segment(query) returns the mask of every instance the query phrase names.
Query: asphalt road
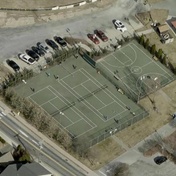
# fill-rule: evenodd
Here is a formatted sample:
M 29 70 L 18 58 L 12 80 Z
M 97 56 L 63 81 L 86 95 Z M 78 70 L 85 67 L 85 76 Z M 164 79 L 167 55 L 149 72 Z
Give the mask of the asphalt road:
M 0 125 L 0 130 L 8 136 L 14 143 L 14 145 L 17 144 L 21 143 L 30 153 L 32 153 L 35 159 L 46 164 L 51 168 L 58 172 L 60 175 L 65 176 L 86 176 L 82 172 L 77 169 L 70 164 L 69 165 L 69 160 L 68 160 L 61 156 L 50 146 L 43 141 L 37 136 L 34 133 L 30 132 L 30 133 L 24 129 L 23 129 L 19 126 L 21 126 L 19 122 L 15 123 L 14 119 L 13 122 L 8 116 L 4 116 L 1 112 L 0 114 L 1 118 Z M 8 123 L 8 126 L 4 125 Z
M 51 22 L 44 24 L 18 28 L 14 29 L 8 28 L 10 29 L 5 29 L 1 28 L 0 31 L 0 61 L 12 57 L 16 57 L 19 52 L 24 52 L 28 48 L 34 45 L 39 41 L 43 41 L 48 38 L 52 38 L 54 35 L 69 36 L 65 29 L 69 28 L 71 33 L 73 37 L 87 38 L 87 33 L 91 33 L 98 28 L 106 31 L 109 27 L 110 29 L 114 28 L 112 21 L 114 19 L 119 19 L 124 21 L 124 17 L 130 17 L 137 12 L 145 10 L 147 8 L 141 3 L 139 2 L 143 0 L 139 0 L 137 4 L 134 0 L 133 0 L 118 0 L 118 3 L 114 4 L 110 7 L 106 9 L 97 11 L 91 11 L 91 9 L 87 9 L 91 13 L 86 15 L 86 14 L 81 16 L 68 19 L 64 19 L 59 21 Z M 128 29 L 132 31 L 131 27 L 128 25 Z M 117 35 L 121 35 L 120 33 L 114 34 Z

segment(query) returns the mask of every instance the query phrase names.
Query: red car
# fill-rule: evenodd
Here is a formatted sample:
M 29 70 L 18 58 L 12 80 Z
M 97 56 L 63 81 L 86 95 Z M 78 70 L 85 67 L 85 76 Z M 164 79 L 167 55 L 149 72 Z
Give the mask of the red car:
M 105 33 L 100 30 L 95 30 L 94 33 L 104 42 L 108 41 L 108 37 L 104 34 Z
M 100 42 L 98 38 L 97 38 L 95 34 L 87 34 L 87 36 L 90 40 L 96 44 L 99 44 Z

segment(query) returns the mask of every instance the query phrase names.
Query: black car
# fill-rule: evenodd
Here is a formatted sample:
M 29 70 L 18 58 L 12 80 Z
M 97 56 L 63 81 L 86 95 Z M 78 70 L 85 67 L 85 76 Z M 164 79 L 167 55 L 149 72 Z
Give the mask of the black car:
M 29 56 L 37 61 L 39 60 L 39 57 L 34 51 L 30 50 L 26 50 L 26 52 Z
M 40 56 L 44 56 L 45 55 L 44 51 L 35 46 L 33 46 L 31 47 L 32 51 L 33 51 L 39 55 Z
M 20 70 L 20 67 L 16 64 L 17 63 L 12 60 L 8 60 L 6 61 L 9 66 L 15 71 L 16 71 L 16 72 Z
M 54 40 L 63 47 L 66 47 L 67 45 L 66 41 L 62 38 L 57 36 L 56 37 L 55 35 Z
M 45 41 L 49 46 L 55 50 L 58 49 L 58 45 L 52 40 L 46 39 Z
M 154 162 L 159 165 L 166 161 L 167 159 L 167 157 L 163 156 L 158 156 L 154 158 Z

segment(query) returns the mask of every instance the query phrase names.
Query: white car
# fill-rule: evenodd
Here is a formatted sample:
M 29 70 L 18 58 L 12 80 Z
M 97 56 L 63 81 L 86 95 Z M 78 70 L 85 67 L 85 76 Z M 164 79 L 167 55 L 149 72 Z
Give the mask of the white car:
M 114 20 L 114 24 L 116 28 L 117 29 L 122 32 L 128 31 L 127 30 L 127 29 L 124 24 L 120 21 L 118 20 Z
M 31 65 L 35 63 L 35 60 L 29 56 L 25 54 L 22 54 L 22 53 L 18 55 L 19 58 L 25 62 Z

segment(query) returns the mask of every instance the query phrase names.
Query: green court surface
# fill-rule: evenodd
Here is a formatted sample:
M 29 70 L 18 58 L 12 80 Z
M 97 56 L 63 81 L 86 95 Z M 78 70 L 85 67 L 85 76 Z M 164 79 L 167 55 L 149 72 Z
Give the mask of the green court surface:
M 38 75 L 27 81 L 27 84 L 20 84 L 15 89 L 17 93 L 24 97 L 26 97 L 40 106 L 65 130 L 75 139 L 77 139 L 81 144 L 87 142 L 88 147 L 93 145 L 128 126 L 147 116 L 148 114 L 143 108 L 137 105 L 135 100 L 144 96 L 152 90 L 154 89 L 153 86 L 157 89 L 172 81 L 174 78 L 173 74 L 158 62 L 152 60 L 151 55 L 141 47 L 136 42 L 132 42 L 97 62 L 96 66 L 100 71 L 101 75 L 92 67 L 80 57 L 76 58 L 73 57 L 68 59 L 64 62 L 38 74 Z M 119 87 L 125 93 L 123 94 L 119 91 Z M 31 90 L 35 88 L 35 92 Z M 75 65 L 76 69 L 72 67 Z
M 173 81 L 175 78 L 174 74 L 158 61 L 152 60 L 152 55 L 140 45 L 135 41 L 133 41 L 128 44 L 112 53 L 100 60 L 96 64 L 96 68 L 100 70 L 113 84 L 124 91 L 126 95 L 135 101 L 139 100 L 145 96 L 151 93 Z

